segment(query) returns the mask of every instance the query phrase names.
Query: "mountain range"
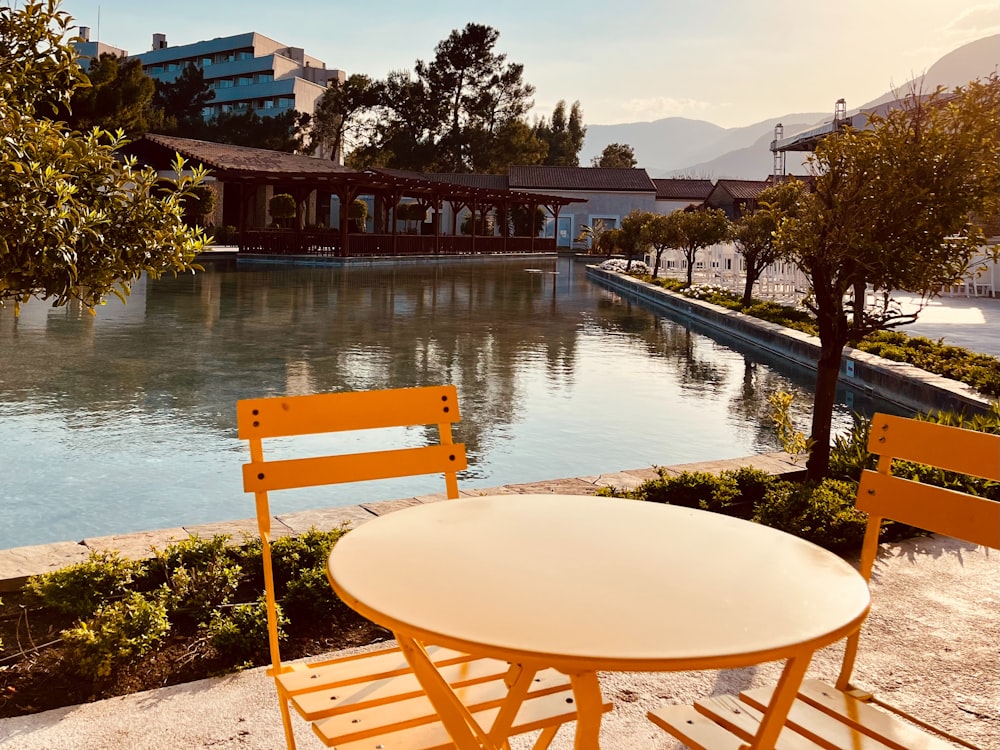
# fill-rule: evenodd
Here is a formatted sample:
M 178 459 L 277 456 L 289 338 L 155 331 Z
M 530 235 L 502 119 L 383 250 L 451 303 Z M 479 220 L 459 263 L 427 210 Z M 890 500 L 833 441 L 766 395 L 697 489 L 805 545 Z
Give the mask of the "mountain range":
M 783 125 L 785 137 L 830 121 L 833 114 L 833 101 L 830 112 L 791 113 L 742 127 L 724 128 L 707 121 L 678 117 L 663 118 L 655 121 L 605 125 L 588 125 L 579 163 L 585 166 L 610 143 L 623 143 L 633 147 L 638 164 L 653 177 L 679 176 L 705 178 L 763 179 L 773 172 L 773 156 L 769 149 L 777 122 Z M 997 71 L 1000 66 L 1000 35 L 993 35 L 962 46 L 940 58 L 925 73 L 895 89 L 902 93 L 912 90 L 932 91 L 939 86 L 953 88 Z M 804 174 L 806 170 L 801 161 L 803 153 L 789 152 L 785 169 L 789 173 Z M 853 111 L 864 110 L 899 97 L 891 90 Z

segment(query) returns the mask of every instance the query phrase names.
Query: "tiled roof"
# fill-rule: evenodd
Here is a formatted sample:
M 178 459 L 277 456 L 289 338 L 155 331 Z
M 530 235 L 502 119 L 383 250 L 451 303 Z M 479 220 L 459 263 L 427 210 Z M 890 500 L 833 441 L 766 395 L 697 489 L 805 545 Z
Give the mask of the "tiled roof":
M 715 190 L 722 190 L 726 192 L 736 200 L 755 200 L 763 190 L 771 185 L 767 180 L 743 180 L 721 179 L 716 183 Z
M 713 186 L 712 181 L 707 179 L 695 179 L 677 178 L 661 179 L 656 178 L 652 180 L 656 189 L 656 200 L 704 200 L 711 193 Z
M 236 172 L 247 171 L 261 173 L 279 173 L 289 175 L 327 175 L 351 170 L 326 159 L 263 149 L 252 148 L 156 134 L 147 134 L 135 144 L 139 145 L 144 140 L 179 153 L 191 162 L 198 163 L 215 170 Z
M 578 167 L 544 166 L 511 166 L 508 172 L 510 190 L 572 190 L 610 192 L 619 191 L 654 192 L 656 188 L 644 169 L 618 169 Z
M 430 173 L 425 176 L 436 181 L 471 187 L 493 190 L 508 190 L 509 182 L 507 175 L 456 173 Z

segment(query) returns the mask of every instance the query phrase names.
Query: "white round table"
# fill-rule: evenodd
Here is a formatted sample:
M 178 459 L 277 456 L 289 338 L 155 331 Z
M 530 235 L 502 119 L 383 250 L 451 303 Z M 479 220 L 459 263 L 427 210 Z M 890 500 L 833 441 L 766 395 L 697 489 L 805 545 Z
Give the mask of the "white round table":
M 816 545 L 768 527 L 710 512 L 624 499 L 557 495 L 499 495 L 465 498 L 410 507 L 365 523 L 339 540 L 329 559 L 329 572 L 334 589 L 347 604 L 370 619 L 393 630 L 401 644 L 430 643 L 517 663 L 553 667 L 573 677 L 578 699 L 578 747 L 595 747 L 600 715 L 591 716 L 600 700 L 596 671 L 648 671 L 730 668 L 785 658 L 798 665 L 788 677 L 797 689 L 813 651 L 846 636 L 861 624 L 869 608 L 869 592 L 864 580 L 849 563 Z

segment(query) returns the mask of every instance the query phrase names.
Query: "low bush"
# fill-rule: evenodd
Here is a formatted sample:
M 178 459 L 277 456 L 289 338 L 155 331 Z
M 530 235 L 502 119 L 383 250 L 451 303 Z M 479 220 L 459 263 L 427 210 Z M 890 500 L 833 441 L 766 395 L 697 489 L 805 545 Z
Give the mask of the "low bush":
M 169 608 L 174 613 L 187 615 L 197 622 L 204 623 L 208 621 L 214 608 L 230 601 L 240 582 L 242 569 L 236 561 L 236 553 L 229 545 L 229 535 L 217 535 L 207 540 L 196 536 L 169 546 L 165 550 L 156 552 L 156 567 L 163 578 Z
M 162 597 L 148 598 L 137 592 L 130 592 L 119 600 L 101 605 L 93 616 L 82 621 L 76 626 L 61 632 L 67 648 L 70 665 L 84 677 L 94 680 L 108 677 L 119 664 L 141 656 L 156 647 L 170 629 L 166 603 Z
M 74 617 L 85 618 L 92 617 L 99 607 L 125 595 L 136 580 L 144 577 L 146 569 L 144 563 L 124 559 L 115 551 L 92 551 L 86 561 L 71 565 L 49 573 L 31 577 L 24 588 L 43 605 Z
M 213 611 L 207 629 L 209 640 L 215 650 L 230 663 L 237 665 L 244 665 L 258 659 L 263 659 L 269 654 L 269 638 L 267 626 L 266 599 L 262 596 L 254 602 L 239 604 Z M 287 637 L 285 630 L 288 622 L 283 613 L 281 605 L 276 605 L 276 610 L 279 640 L 284 641 Z
M 853 550 L 860 547 L 865 532 L 866 515 L 854 508 L 857 487 L 855 483 L 843 480 L 825 479 L 818 483 L 797 483 L 785 481 L 776 482 L 767 492 L 755 510 L 753 520 L 757 522 L 795 535 L 819 545 L 835 551 Z

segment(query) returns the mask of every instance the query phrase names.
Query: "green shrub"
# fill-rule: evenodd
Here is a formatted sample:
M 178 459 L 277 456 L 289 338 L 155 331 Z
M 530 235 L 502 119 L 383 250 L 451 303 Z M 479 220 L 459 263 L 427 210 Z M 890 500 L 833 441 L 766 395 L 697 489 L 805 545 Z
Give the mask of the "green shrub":
M 146 564 L 123 559 L 118 552 L 104 551 L 92 551 L 86 561 L 65 567 L 52 572 L 30 577 L 26 585 L 26 590 L 38 598 L 41 604 L 67 614 L 83 618 L 92 616 L 100 606 L 125 594 L 136 578 L 142 578 Z
M 82 676 L 95 680 L 106 677 L 122 662 L 140 657 L 154 648 L 168 632 L 170 627 L 165 603 L 161 597 L 147 598 L 136 592 L 131 592 L 120 600 L 100 606 L 92 618 L 83 621 L 75 627 L 62 631 L 62 637 L 67 648 L 70 663 Z
M 237 554 L 228 545 L 229 535 L 217 535 L 209 539 L 202 539 L 196 536 L 169 546 L 163 551 L 156 551 L 157 566 L 164 579 L 168 605 L 171 611 L 182 611 L 198 622 L 207 622 L 214 608 L 229 601 L 239 585 L 242 570 L 236 559 Z
M 635 499 L 721 512 L 739 500 L 739 488 L 731 472 L 722 472 L 717 475 L 704 472 L 684 472 L 675 477 L 664 476 L 661 470 L 660 478 L 645 481 L 631 493 Z
M 324 566 L 300 570 L 288 583 L 283 600 L 283 605 L 289 615 L 297 621 L 306 621 L 313 618 L 327 618 L 333 615 L 341 603 L 331 586 Z
M 856 485 L 843 480 L 825 479 L 818 483 L 798 483 L 779 481 L 772 486 L 756 509 L 753 519 L 757 522 L 795 535 L 831 550 L 851 550 L 859 548 L 864 535 L 866 515 L 854 508 Z
M 744 509 L 747 517 L 751 516 L 763 500 L 767 493 L 779 480 L 773 474 L 751 467 L 743 467 L 731 473 L 738 489 L 738 502 Z
M 327 531 L 322 531 L 312 528 L 297 537 L 282 537 L 272 542 L 272 564 L 274 569 L 276 589 L 280 592 L 285 591 L 290 582 L 306 570 L 317 569 L 325 573 L 328 557 L 335 543 L 345 532 L 344 528 Z M 328 582 L 325 587 L 330 588 Z
M 266 599 L 262 596 L 254 602 L 222 608 L 213 612 L 207 630 L 211 645 L 223 657 L 232 663 L 241 664 L 260 659 L 269 653 L 269 645 L 267 623 Z M 278 636 L 280 640 L 285 640 L 287 622 L 280 605 L 276 605 Z

